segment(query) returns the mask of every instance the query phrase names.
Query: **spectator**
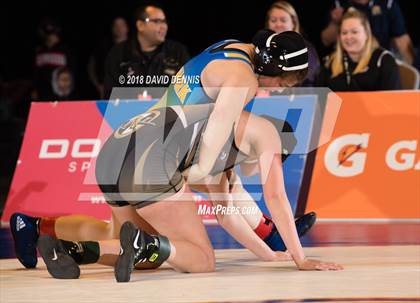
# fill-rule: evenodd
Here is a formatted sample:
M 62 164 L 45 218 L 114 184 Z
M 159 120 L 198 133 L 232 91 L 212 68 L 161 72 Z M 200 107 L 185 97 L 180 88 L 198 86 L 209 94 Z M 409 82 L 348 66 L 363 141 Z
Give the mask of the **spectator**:
M 71 53 L 61 40 L 61 28 L 56 22 L 46 17 L 41 23 L 39 27 L 39 34 L 42 41 L 41 45 L 36 50 L 34 74 L 34 90 L 32 93 L 32 99 L 50 101 L 54 96 L 52 85 L 52 76 L 55 69 L 61 67 L 68 67 L 73 68 L 75 67 Z
M 75 90 L 74 79 L 73 75 L 70 69 L 66 67 L 62 67 L 55 69 L 53 73 L 52 80 L 53 95 L 51 99 L 53 101 L 58 101 L 75 100 L 79 98 Z
M 122 17 L 117 17 L 113 19 L 111 26 L 110 37 L 107 37 L 100 42 L 95 49 L 92 55 L 89 59 L 88 68 L 88 74 L 91 81 L 95 87 L 97 91 L 99 98 L 104 99 L 104 85 L 105 63 L 106 57 L 110 49 L 115 45 L 122 42 L 127 40 L 128 34 L 129 29 L 126 20 Z
M 293 6 L 289 2 L 285 1 L 277 1 L 272 4 L 268 10 L 266 16 L 266 22 L 265 27 L 278 33 L 286 31 L 294 31 L 302 34 L 301 28 L 298 16 Z M 305 40 L 305 42 L 308 48 L 309 64 L 309 68 L 308 72 L 307 77 L 301 85 L 306 86 L 313 86 L 315 82 L 320 66 L 319 57 L 315 48 L 309 41 Z
M 134 83 L 128 84 L 127 81 L 121 81 L 120 77 L 135 76 L 147 75 L 156 76 L 165 75 L 170 76 L 175 75 L 180 68 L 188 61 L 189 55 L 185 46 L 178 42 L 166 39 L 168 27 L 167 21 L 163 9 L 156 4 L 140 6 L 135 12 L 135 23 L 136 31 L 135 35 L 128 40 L 114 46 L 109 53 L 106 60 L 105 71 L 105 97 L 109 97 L 113 87 L 123 86 L 147 86 L 147 83 Z M 149 86 L 157 86 L 155 83 Z M 171 83 L 166 83 L 166 86 Z
M 336 42 L 338 34 L 338 26 L 342 17 L 343 13 L 351 7 L 353 7 L 365 13 L 370 23 L 373 35 L 375 36 L 381 46 L 389 50 L 395 47 L 402 57 L 405 62 L 412 64 L 414 57 L 414 51 L 411 39 L 406 30 L 404 19 L 400 8 L 396 0 L 334 0 L 335 6 L 330 12 L 330 19 L 326 28 L 322 31 L 321 36 L 322 43 L 327 47 L 331 46 Z
M 326 61 L 320 72 L 319 81 L 319 86 L 327 86 L 334 91 L 362 91 L 385 90 L 395 90 L 401 87 L 398 67 L 392 54 L 388 51 L 380 47 L 371 32 L 369 22 L 364 14 L 353 8 L 347 11 L 343 16 L 339 30 L 339 38 L 336 46 L 336 50 Z

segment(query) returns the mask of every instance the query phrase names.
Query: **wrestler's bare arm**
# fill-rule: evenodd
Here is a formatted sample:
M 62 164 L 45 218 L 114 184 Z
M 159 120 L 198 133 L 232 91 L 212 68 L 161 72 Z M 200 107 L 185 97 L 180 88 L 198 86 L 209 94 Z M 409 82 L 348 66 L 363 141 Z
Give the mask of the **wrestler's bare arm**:
M 291 207 L 285 189 L 282 169 L 281 154 L 281 142 L 277 132 L 273 125 L 268 121 L 259 117 L 249 114 L 251 116 L 247 120 L 246 127 L 242 129 L 243 125 L 241 123 L 238 130 L 243 132 L 241 146 L 250 147 L 250 151 L 258 159 L 261 181 L 265 201 L 275 224 L 288 250 L 299 269 L 304 270 L 337 270 L 343 268 L 337 264 L 306 259 L 297 232 Z
M 226 142 L 233 128 L 235 121 L 238 121 L 241 113 L 244 107 L 255 95 L 258 84 L 256 79 L 251 69 L 246 63 L 240 62 L 235 62 L 223 60 L 219 60 L 219 62 L 211 63 L 203 73 L 202 80 L 204 88 L 208 94 L 214 94 L 216 99 L 215 106 L 209 118 L 207 126 L 202 139 L 202 145 L 200 151 L 198 163 L 192 166 L 188 173 L 188 178 L 189 182 L 196 181 L 208 175 L 216 160 L 223 146 Z M 213 85 L 220 85 L 214 89 Z
M 242 215 L 239 208 L 235 208 L 232 197 L 229 191 L 229 181 L 224 172 L 223 174 L 213 177 L 204 178 L 208 184 L 201 184 L 198 186 L 192 187 L 193 189 L 208 193 L 210 199 L 213 205 L 217 208 L 218 205 L 224 206 L 225 213 L 221 210 L 215 214 L 220 225 L 235 239 L 246 248 L 252 252 L 260 259 L 266 261 L 281 261 L 290 260 L 290 255 L 287 253 L 272 251 L 264 241 L 259 237 L 257 235 Z

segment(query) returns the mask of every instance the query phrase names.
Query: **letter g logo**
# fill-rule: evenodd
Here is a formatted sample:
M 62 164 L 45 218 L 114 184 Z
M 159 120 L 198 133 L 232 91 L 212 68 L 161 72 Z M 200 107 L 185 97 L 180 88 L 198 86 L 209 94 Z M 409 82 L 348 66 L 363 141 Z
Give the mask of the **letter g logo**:
M 325 165 L 328 171 L 332 174 L 339 177 L 348 177 L 355 176 L 362 173 L 364 169 L 367 156 L 365 152 L 360 152 L 360 149 L 367 148 L 369 139 L 369 134 L 348 134 L 335 139 L 328 147 L 324 157 Z

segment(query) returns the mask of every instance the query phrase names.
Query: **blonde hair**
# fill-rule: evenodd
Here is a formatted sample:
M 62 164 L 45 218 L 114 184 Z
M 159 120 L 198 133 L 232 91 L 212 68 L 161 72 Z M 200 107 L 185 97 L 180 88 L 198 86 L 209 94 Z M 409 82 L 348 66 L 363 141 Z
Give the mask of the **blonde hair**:
M 271 5 L 266 14 L 266 16 L 265 27 L 268 28 L 268 25 L 271 11 L 274 9 L 279 9 L 283 10 L 290 15 L 294 25 L 293 31 L 300 33 L 300 24 L 298 16 L 295 9 L 294 8 L 289 2 L 285 1 L 276 1 Z
M 361 12 L 354 8 L 350 8 L 343 16 L 339 28 L 339 32 L 340 32 L 344 20 L 354 18 L 359 19 L 365 31 L 367 36 L 367 40 L 363 49 L 361 57 L 353 73 L 356 74 L 362 72 L 367 67 L 373 52 L 379 45 L 372 33 L 369 21 L 365 15 Z M 344 49 L 343 48 L 340 39 L 337 39 L 336 50 L 332 55 L 330 59 L 331 68 L 332 72 L 332 77 L 335 77 L 342 73 L 344 69 L 343 64 Z

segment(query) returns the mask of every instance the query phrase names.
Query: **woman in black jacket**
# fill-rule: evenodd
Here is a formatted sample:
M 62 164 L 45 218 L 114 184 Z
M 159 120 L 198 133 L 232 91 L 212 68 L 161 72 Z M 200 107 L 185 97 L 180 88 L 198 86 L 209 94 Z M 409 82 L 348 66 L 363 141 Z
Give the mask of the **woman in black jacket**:
M 330 56 L 325 59 L 325 63 L 321 70 L 318 81 L 318 86 L 326 86 L 335 91 L 365 91 L 388 90 L 396 90 L 401 89 L 400 79 L 398 67 L 392 54 L 379 46 L 371 31 L 369 22 L 362 12 L 353 9 L 349 9 L 342 19 L 340 26 L 340 33 L 335 52 Z

